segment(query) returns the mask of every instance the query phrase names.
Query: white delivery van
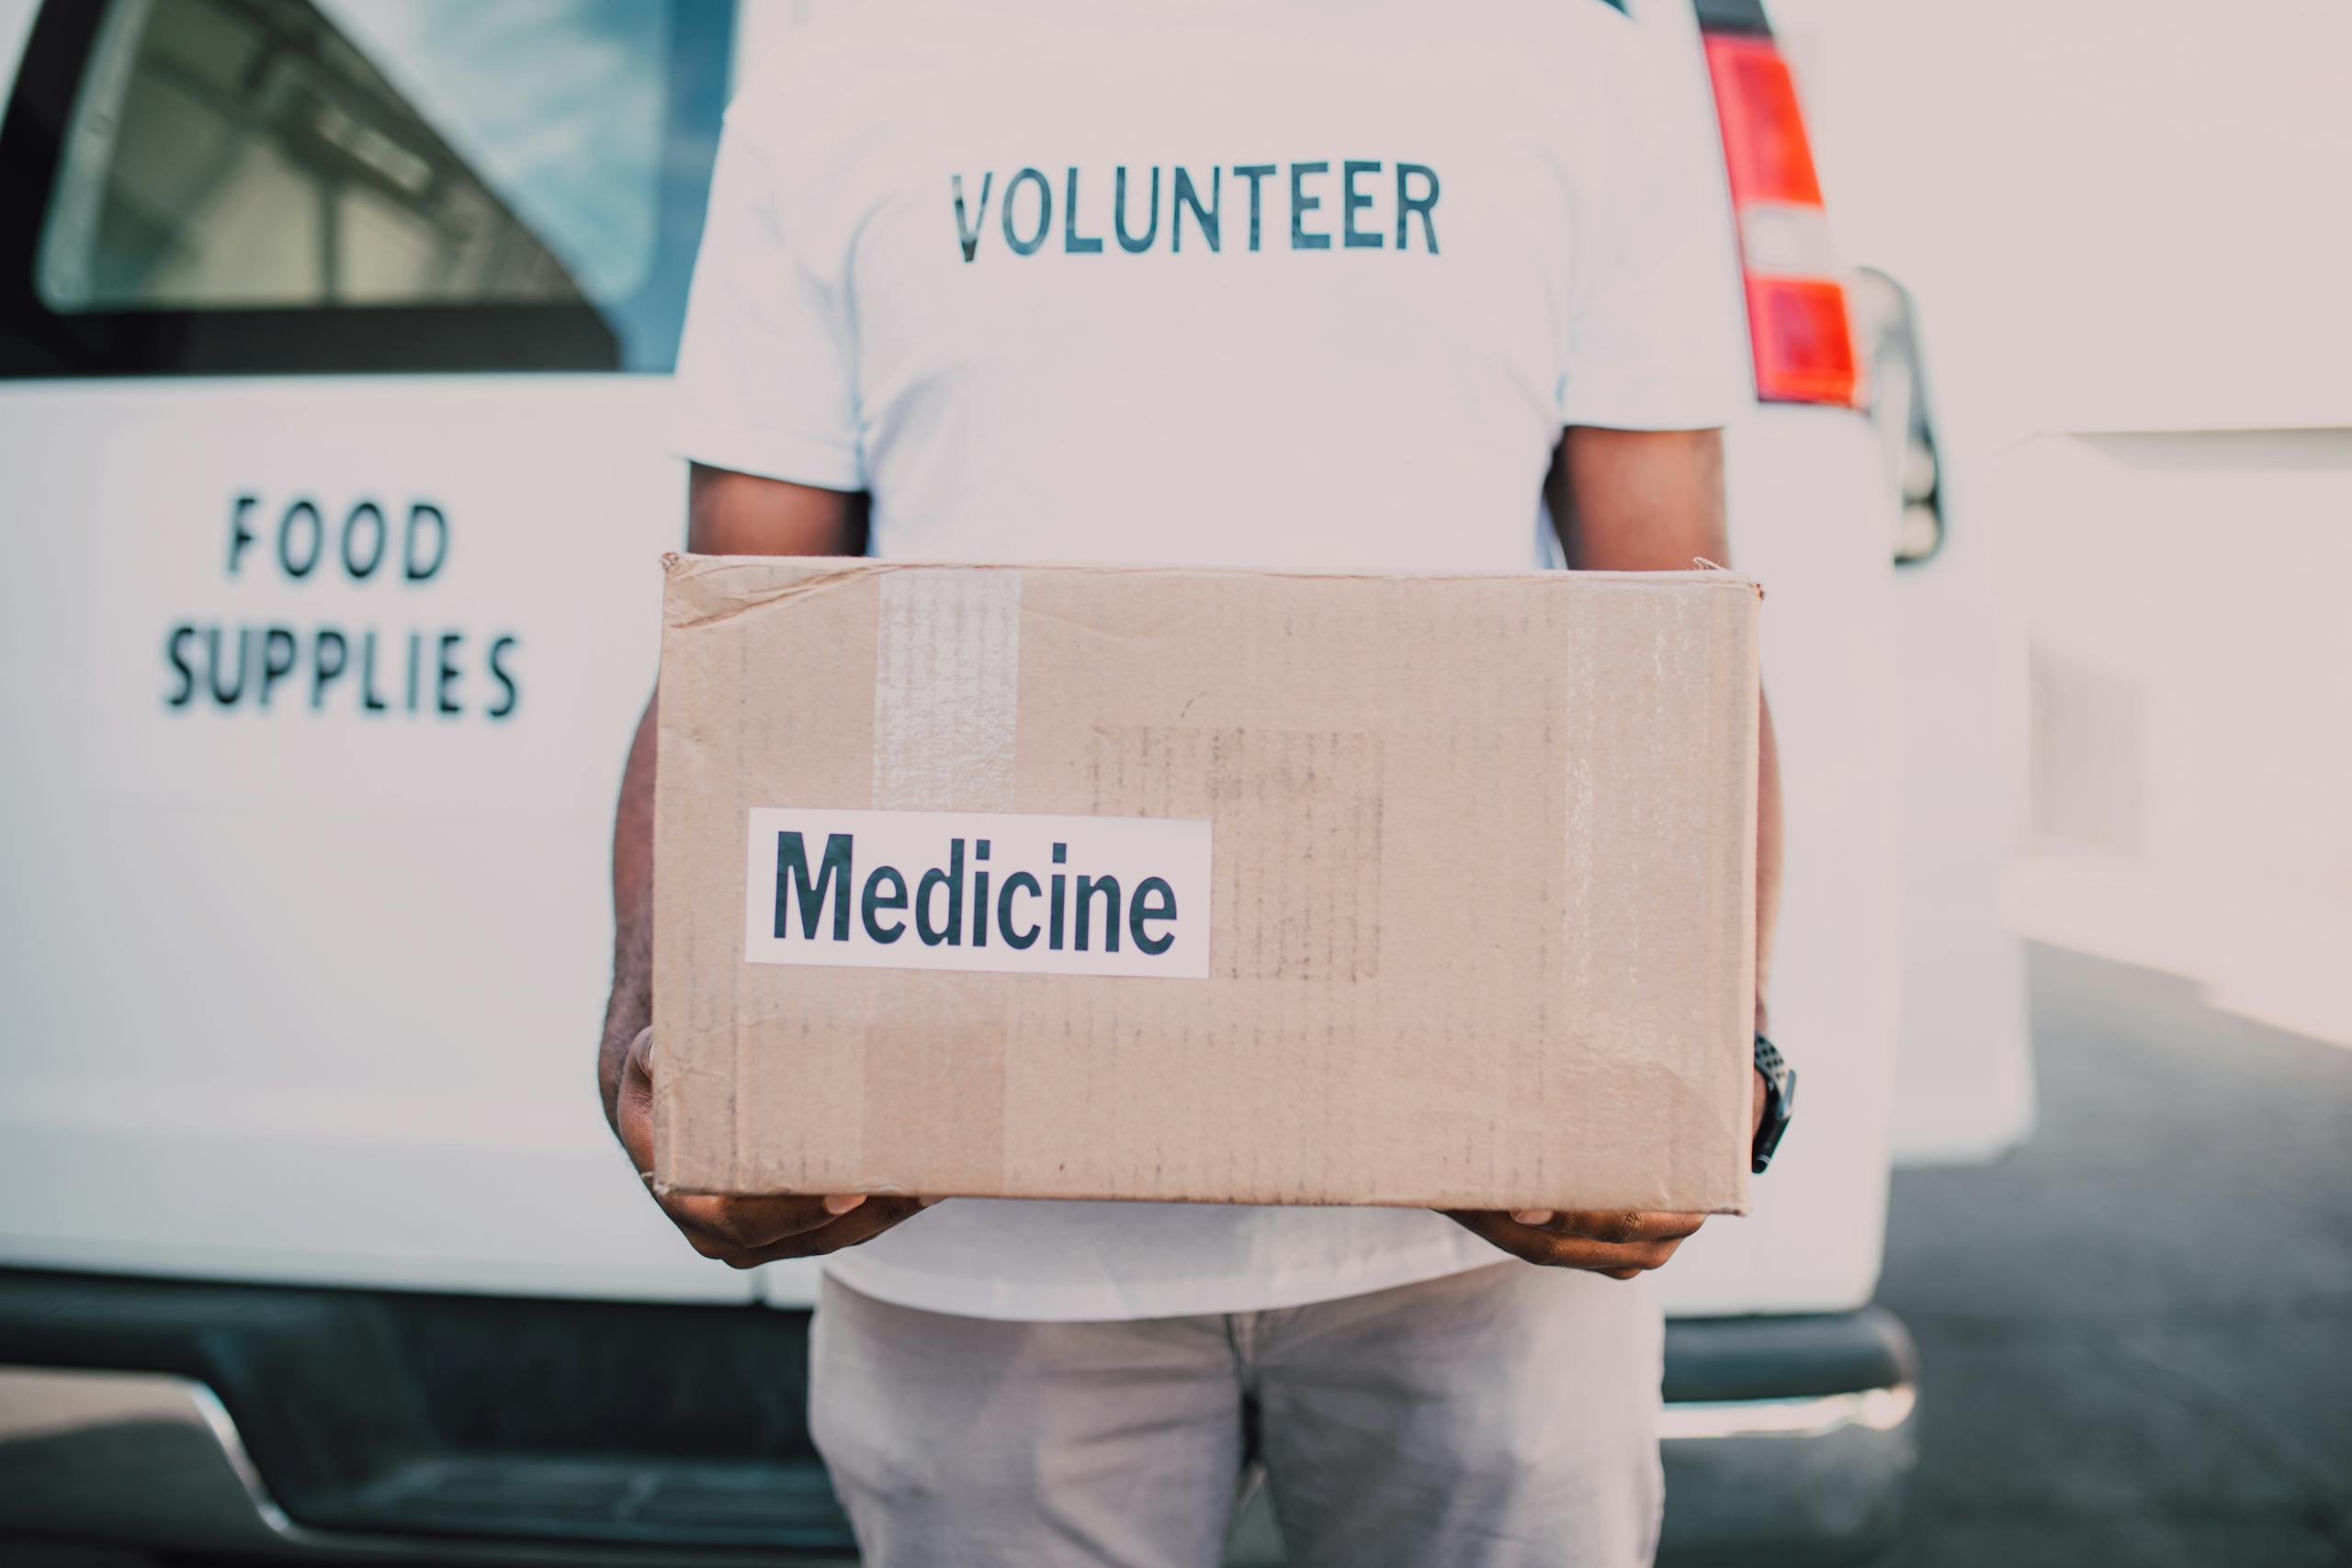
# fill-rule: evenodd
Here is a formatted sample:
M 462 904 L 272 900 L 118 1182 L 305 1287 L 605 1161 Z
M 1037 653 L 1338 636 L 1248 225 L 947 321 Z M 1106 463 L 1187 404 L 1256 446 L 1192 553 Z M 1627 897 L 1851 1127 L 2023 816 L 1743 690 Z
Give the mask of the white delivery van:
M 660 434 L 718 122 L 729 84 L 785 42 L 786 0 L 0 0 L 0 468 L 13 564 L 0 582 L 0 988 L 9 998 L 0 1110 L 0 1540 L 45 1537 L 183 1552 L 710 1562 L 851 1550 L 804 1425 L 807 1267 L 734 1273 L 695 1258 L 647 1201 L 601 1121 L 592 1069 L 608 969 L 607 841 L 622 750 L 654 672 L 659 553 L 681 539 L 684 473 Z M 1756 0 L 1643 0 L 1632 14 L 1683 62 L 1687 110 L 1724 130 L 1723 285 L 1748 301 L 1756 400 L 1728 434 L 1738 565 L 1770 584 L 1766 660 L 1785 765 L 1789 858 L 1773 1030 L 1801 1069 L 1802 1114 L 1748 1220 L 1713 1224 L 1668 1269 L 1668 1560 L 1868 1548 L 1885 1532 L 1908 1454 L 1911 1371 L 1900 1325 L 1869 1308 L 1882 1254 L 1898 963 L 1894 506 L 1788 76 Z

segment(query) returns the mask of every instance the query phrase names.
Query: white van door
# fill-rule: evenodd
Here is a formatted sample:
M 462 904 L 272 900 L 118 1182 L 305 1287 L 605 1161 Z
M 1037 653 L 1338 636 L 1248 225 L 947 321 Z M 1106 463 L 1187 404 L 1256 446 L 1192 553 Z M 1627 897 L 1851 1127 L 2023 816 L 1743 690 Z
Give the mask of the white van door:
M 0 781 L 9 1091 L 0 1098 L 0 1260 L 17 1264 L 319 1282 L 745 1299 L 752 1283 L 695 1259 L 644 1197 L 601 1122 L 591 1076 L 610 944 L 606 846 L 623 745 L 653 675 L 660 554 L 681 538 L 683 469 L 662 451 L 666 392 L 727 83 L 733 7 L 708 0 L 594 0 L 526 8 L 458 0 L 52 0 L 31 15 L 0 136 L 0 446 L 14 565 L 0 583 Z

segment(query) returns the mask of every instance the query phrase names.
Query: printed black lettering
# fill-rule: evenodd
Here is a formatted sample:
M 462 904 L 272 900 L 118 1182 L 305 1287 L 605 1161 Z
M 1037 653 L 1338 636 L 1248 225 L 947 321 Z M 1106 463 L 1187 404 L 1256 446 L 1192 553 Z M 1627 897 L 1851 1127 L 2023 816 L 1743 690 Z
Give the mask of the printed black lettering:
M 1250 182 L 1249 250 L 1253 253 L 1261 250 L 1261 181 L 1274 174 L 1278 166 L 1274 164 L 1235 165 L 1234 172 L 1238 178 Z
M 1150 956 L 1157 956 L 1166 952 L 1175 940 L 1173 931 L 1155 935 L 1146 931 L 1146 921 L 1173 921 L 1177 917 L 1177 905 L 1172 887 L 1165 879 L 1155 876 L 1144 879 L 1137 886 L 1129 908 L 1129 932 L 1137 950 Z
M 963 906 L 963 862 L 965 840 L 958 837 L 950 840 L 949 863 L 944 872 L 936 868 L 926 871 L 918 883 L 913 911 L 919 938 L 925 946 L 961 946 L 961 916 Z M 930 919 L 933 892 L 943 890 L 947 894 L 945 919 L 934 927 Z
M 1106 174 L 1111 186 L 1112 231 L 1120 253 L 1143 255 L 1156 248 L 1162 219 L 1162 177 L 1168 176 L 1166 216 L 1171 254 L 1181 254 L 1188 219 L 1211 254 L 1222 254 L 1223 175 L 1229 171 L 1248 188 L 1248 249 L 1254 254 L 1265 248 L 1266 184 L 1288 171 L 1289 249 L 1295 251 L 1384 250 L 1391 244 L 1382 216 L 1377 180 L 1393 166 L 1396 179 L 1395 250 L 1408 250 L 1417 215 L 1426 252 L 1440 254 L 1433 216 L 1441 195 L 1440 177 L 1430 165 L 1363 159 L 1317 160 L 1210 166 L 1206 196 L 1188 165 L 1064 165 L 1059 251 L 1065 255 L 1096 255 L 1107 250 L 1102 231 L 1088 232 L 1080 198 L 1089 181 L 1099 192 Z M 996 220 L 1010 250 L 1024 258 L 1042 250 L 1054 231 L 1056 197 L 1049 176 L 1037 167 L 1023 167 L 1009 177 Z M 965 174 L 949 175 L 960 254 L 967 264 L 977 257 L 993 184 L 993 172 L 983 172 L 975 207 Z M 1330 202 L 1324 180 L 1337 168 L 1340 175 L 1337 244 L 1330 230 L 1312 227 Z M 1130 192 L 1131 179 L 1149 188 Z
M 977 869 L 975 874 L 974 910 L 971 931 L 973 945 L 979 948 L 987 945 L 989 928 L 989 874 L 986 869 Z M 977 864 L 984 866 L 990 857 L 990 840 L 978 838 L 974 844 L 974 858 Z
M 277 555 L 281 570 L 289 577 L 299 581 L 306 577 L 316 566 L 323 548 L 323 524 L 317 505 L 307 500 L 297 500 L 282 514 L 277 535 Z M 297 566 L 293 543 L 297 531 L 298 518 L 307 535 L 307 550 Z
M 436 505 L 421 502 L 411 504 L 404 538 L 404 573 L 410 582 L 429 581 L 441 570 L 446 561 L 449 545 L 449 531 L 446 516 Z M 433 553 L 428 563 L 419 561 L 418 548 L 420 537 L 429 521 L 433 538 Z
M 1105 952 L 1115 953 L 1119 950 L 1121 914 L 1121 886 L 1115 876 L 1094 877 L 1081 874 L 1077 879 L 1076 902 L 1076 952 L 1089 951 L 1091 925 L 1091 898 L 1099 892 L 1105 897 L 1107 908 Z
M 1140 237 L 1131 236 L 1127 223 L 1127 167 L 1124 164 L 1116 166 L 1114 177 L 1114 228 L 1121 248 L 1133 254 L 1148 250 L 1156 237 L 1159 220 L 1160 171 L 1157 164 L 1150 169 L 1149 203 L 1149 221 Z
M 417 711 L 421 691 L 419 667 L 422 640 L 420 634 L 412 632 L 408 638 L 406 710 L 412 713 Z
M 323 707 L 325 688 L 342 675 L 347 664 L 347 642 L 343 633 L 333 628 L 322 627 L 315 634 L 312 660 L 312 676 L 310 705 L 314 712 Z
M 519 694 L 515 682 L 503 664 L 503 658 L 516 646 L 517 638 L 512 635 L 502 635 L 490 647 L 487 662 L 490 673 L 502 688 L 502 695 L 485 710 L 488 718 L 503 721 L 514 713 L 518 704 Z
M 346 573 L 355 580 L 366 581 L 382 561 L 388 544 L 388 527 L 381 509 L 373 502 L 362 501 L 353 506 L 345 518 L 341 537 L 340 553 Z M 354 540 L 360 531 L 364 520 L 372 536 L 369 550 L 363 566 L 355 552 Z
M 853 878 L 853 835 L 829 833 L 818 874 L 812 886 L 803 836 L 798 830 L 778 833 L 774 935 L 780 940 L 789 938 L 788 910 L 797 897 L 803 940 L 815 941 L 825 901 L 833 900 L 832 941 L 844 942 L 849 940 L 850 888 Z
M 435 698 L 437 711 L 444 716 L 462 715 L 464 705 L 453 694 L 453 687 L 463 673 L 455 654 L 465 639 L 462 633 L 444 633 L 438 641 L 438 662 Z
M 1181 253 L 1183 212 L 1190 206 L 1207 248 L 1213 253 L 1220 252 L 1221 166 L 1213 166 L 1210 199 L 1205 209 L 1201 205 L 1197 190 L 1187 171 L 1180 165 L 1174 171 L 1171 201 L 1171 253 Z
M 1017 255 L 1029 256 L 1041 247 L 1051 227 L 1052 199 L 1049 184 L 1042 174 L 1035 168 L 1023 167 L 1008 181 L 1006 198 L 1001 209 L 1002 232 L 1008 245 Z M 1034 186 L 1037 195 L 1037 221 L 1034 232 L 1024 241 L 1015 233 L 1015 198 L 1024 183 Z
M 963 175 L 959 174 L 951 176 L 955 213 L 963 259 L 967 265 L 973 261 L 984 222 L 992 180 L 992 172 L 983 172 L 978 206 L 967 222 Z
M 1434 171 L 1426 165 L 1401 163 L 1396 165 L 1396 249 L 1401 252 L 1407 248 L 1408 220 L 1416 212 L 1421 218 L 1426 248 L 1431 256 L 1440 254 L 1433 225 L 1433 209 L 1439 199 L 1440 183 Z M 1419 176 L 1426 184 L 1426 194 L 1420 197 L 1408 194 L 1408 181 L 1414 176 Z
M 291 629 L 277 625 L 266 628 L 263 635 L 263 658 L 257 690 L 257 706 L 267 709 L 276 684 L 294 670 L 299 643 Z
M 1067 170 L 1065 209 L 1064 253 L 1083 254 L 1101 254 L 1104 248 L 1101 236 L 1081 236 L 1078 231 L 1079 187 L 1080 170 L 1073 165 Z
M 1290 168 L 1291 246 L 1295 250 L 1326 250 L 1331 247 L 1329 234 L 1308 233 L 1304 228 L 1305 215 L 1321 206 L 1320 197 L 1305 195 L 1304 180 L 1306 175 L 1327 174 L 1330 164 L 1324 161 L 1291 164 Z
M 192 699 L 196 684 L 194 674 L 187 661 L 184 645 L 195 636 L 193 625 L 184 623 L 171 628 L 166 637 L 166 660 L 173 671 L 177 675 L 179 683 L 175 691 L 167 694 L 164 700 L 168 708 L 185 708 Z
M 377 694 L 375 678 L 376 658 L 378 640 L 376 632 L 371 629 L 364 632 L 361 679 L 362 707 L 364 712 L 374 713 L 387 711 L 388 704 Z
M 908 892 L 903 874 L 893 866 L 885 865 L 876 868 L 867 878 L 861 898 L 861 919 L 866 936 L 876 943 L 887 945 L 899 940 L 905 932 L 905 921 L 900 919 L 886 926 L 877 919 L 877 912 L 904 910 L 908 906 Z M 887 879 L 892 890 L 887 894 L 878 891 Z
M 1360 176 L 1379 172 L 1383 166 L 1380 162 L 1350 160 L 1343 163 L 1343 232 L 1345 248 L 1382 248 L 1385 241 L 1379 231 L 1359 230 L 1356 221 L 1357 213 L 1372 206 L 1374 198 L 1358 191 L 1357 182 Z
M 251 493 L 239 493 L 232 502 L 231 531 L 226 574 L 232 579 L 238 575 L 243 551 L 254 542 L 255 536 L 246 525 L 246 515 L 259 504 L 259 497 Z
M 1050 876 L 1051 892 L 1048 915 L 1049 922 L 1049 951 L 1063 951 L 1065 936 L 1065 910 L 1066 875 L 1057 873 Z
M 224 690 L 221 682 L 223 665 L 220 646 L 223 628 L 216 626 L 206 628 L 208 647 L 209 689 L 217 705 L 225 707 L 236 705 L 245 687 L 247 662 L 247 646 L 251 634 L 250 628 L 240 628 L 235 637 L 237 658 L 237 673 L 235 682 Z
M 1012 908 L 1013 894 L 1024 888 L 1032 897 L 1042 896 L 1037 879 L 1027 872 L 1017 872 L 1005 879 L 998 896 L 997 924 L 1005 944 L 1017 950 L 1024 950 L 1034 945 L 1039 935 L 1039 927 L 1034 920 L 1023 931 L 1016 930 L 1012 922 Z

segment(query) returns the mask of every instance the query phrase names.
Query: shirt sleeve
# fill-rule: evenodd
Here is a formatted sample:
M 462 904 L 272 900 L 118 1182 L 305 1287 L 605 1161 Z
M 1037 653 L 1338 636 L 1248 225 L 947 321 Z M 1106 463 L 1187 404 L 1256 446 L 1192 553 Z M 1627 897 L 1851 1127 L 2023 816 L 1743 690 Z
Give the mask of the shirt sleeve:
M 1745 342 L 1737 296 L 1738 272 L 1713 120 L 1702 103 L 1665 77 L 1658 49 L 1640 29 L 1610 17 L 1621 47 L 1609 51 L 1596 107 L 1606 123 L 1588 126 L 1584 159 L 1600 158 L 1600 166 L 1586 168 L 1577 211 L 1579 264 L 1570 280 L 1567 347 L 1560 394 L 1561 423 L 1636 430 L 1704 429 L 1724 425 L 1747 397 Z
M 788 239 L 775 169 L 751 130 L 730 115 L 718 154 L 676 371 L 673 451 L 698 464 L 831 490 L 855 491 L 866 488 L 857 424 L 853 343 L 838 291 L 813 276 Z

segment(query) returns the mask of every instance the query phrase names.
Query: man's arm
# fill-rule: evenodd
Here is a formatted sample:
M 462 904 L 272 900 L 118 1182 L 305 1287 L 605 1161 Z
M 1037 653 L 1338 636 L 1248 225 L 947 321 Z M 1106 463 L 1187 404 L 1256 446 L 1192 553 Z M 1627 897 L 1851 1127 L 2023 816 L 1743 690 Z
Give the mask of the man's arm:
M 658 731 L 658 697 L 648 705 L 629 748 L 616 815 L 612 867 L 616 932 L 613 983 L 599 1055 L 599 1084 L 607 1117 L 639 1174 L 649 1179 L 653 1164 L 651 1002 L 653 795 Z M 889 1198 L 869 1201 L 855 1196 L 735 1199 L 655 1192 L 656 1200 L 696 1250 L 741 1269 L 778 1258 L 820 1255 L 868 1239 L 922 1208 L 920 1200 Z M 703 554 L 824 555 L 841 553 L 852 543 L 859 499 L 854 495 L 696 466 L 690 476 L 688 548 Z
M 1696 558 L 1729 565 L 1720 431 L 1641 432 L 1571 426 L 1565 434 L 1546 485 L 1546 497 L 1569 565 L 1577 570 L 1688 570 Z M 1533 1263 L 1589 1269 L 1624 1279 L 1659 1266 L 1703 1223 L 1703 1216 L 1637 1213 L 1567 1213 L 1524 1210 L 1517 1213 L 1455 1213 L 1453 1218 L 1499 1247 Z M 1765 1029 L 1767 976 L 1781 876 L 1781 814 L 1777 754 L 1768 705 L 1760 714 L 1758 802 L 1756 1028 Z M 1760 1123 L 1766 1101 L 1760 1073 L 1751 1082 L 1751 1129 Z
M 616 811 L 611 856 L 616 932 L 614 979 L 599 1064 L 600 1088 L 608 1121 L 618 1130 L 623 1065 L 636 1035 L 650 1024 L 651 855 L 658 697 L 647 704 L 628 752 Z M 847 542 L 855 498 L 849 494 L 695 466 L 689 472 L 687 548 L 695 553 L 745 555 L 823 555 L 838 553 Z

